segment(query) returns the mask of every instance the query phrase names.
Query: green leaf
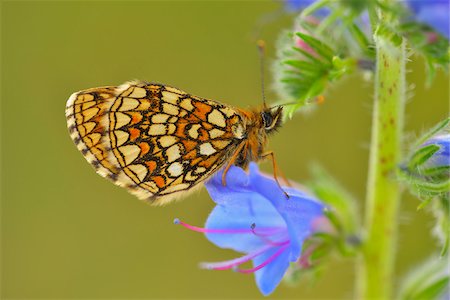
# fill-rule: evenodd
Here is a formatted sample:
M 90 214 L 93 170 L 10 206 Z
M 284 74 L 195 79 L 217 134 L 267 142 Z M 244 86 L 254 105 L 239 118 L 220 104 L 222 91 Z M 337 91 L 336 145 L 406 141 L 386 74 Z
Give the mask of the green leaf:
M 321 260 L 329 255 L 332 249 L 330 246 L 331 245 L 323 244 L 315 248 L 311 254 L 310 259 L 311 263 L 314 264 Z
M 447 179 L 449 174 L 450 174 L 450 166 L 437 166 L 439 167 L 434 167 L 420 168 L 420 174 L 423 176 L 429 177 L 433 177 L 433 180 L 443 180 Z
M 430 86 L 435 76 L 437 69 L 441 69 L 448 73 L 448 67 L 450 63 L 450 50 L 448 40 L 434 31 L 433 29 L 423 24 L 415 22 L 407 22 L 400 25 L 397 29 L 400 35 L 404 36 L 408 41 L 411 48 L 417 53 L 423 57 L 426 65 L 427 76 L 425 83 L 426 87 Z
M 422 299 L 438 299 L 438 298 L 443 292 L 448 285 L 449 283 L 449 278 L 447 277 L 448 278 L 443 278 L 432 283 L 428 286 L 416 294 L 413 299 L 421 300 Z
M 305 96 L 306 99 L 312 98 L 321 94 L 325 89 L 325 87 L 328 81 L 326 77 L 320 77 L 322 78 L 318 78 L 315 82 L 313 82 Z
M 439 241 L 442 247 L 441 252 L 441 257 L 444 258 L 447 254 L 449 248 L 450 240 L 450 203 L 449 194 L 445 194 L 438 198 L 433 201 L 431 206 L 429 206 L 431 211 L 436 219 L 436 223 L 434 227 L 433 232 Z
M 450 117 L 449 117 L 440 122 L 424 134 L 417 140 L 412 148 L 417 148 L 420 146 L 433 136 L 442 131 L 447 132 L 445 131 L 450 131 Z
M 366 56 L 372 59 L 375 59 L 375 51 L 365 34 L 363 33 L 359 27 L 359 26 L 354 23 L 352 23 L 348 28 L 348 29 L 350 33 L 358 44 L 360 48 Z
M 374 37 L 379 38 L 383 38 L 389 41 L 395 46 L 391 49 L 399 48 L 401 45 L 403 41 L 403 36 L 399 35 L 391 25 L 386 23 L 378 23 L 378 25 L 374 33 Z
M 303 71 L 312 71 L 316 73 L 317 73 L 317 69 L 316 65 L 309 62 L 298 60 L 287 60 L 282 63 L 292 66 L 299 69 Z
M 330 63 L 334 54 L 334 53 L 332 49 L 324 43 L 316 38 L 315 38 L 310 35 L 304 34 L 306 33 L 297 32 L 296 35 L 302 39 L 307 44 L 316 52 L 321 56 L 328 60 Z
M 398 177 L 407 184 L 413 194 L 415 194 L 419 199 L 424 200 L 450 192 L 450 167 L 447 165 L 433 165 L 433 156 L 442 148 L 437 144 L 424 145 L 428 140 L 432 139 L 434 135 L 447 134 L 450 132 L 450 118 L 447 118 L 436 125 L 417 140 L 412 148 L 408 157 L 402 164 L 398 170 Z
M 324 211 L 324 215 L 326 216 L 333 226 L 338 232 L 342 232 L 343 230 L 341 222 L 333 208 L 329 209 Z
M 293 47 L 294 50 L 300 53 L 307 59 L 313 62 L 318 66 L 322 66 L 324 63 L 316 57 L 310 53 L 306 51 L 303 49 L 297 47 Z
M 418 194 L 422 193 L 429 197 L 431 195 L 437 195 L 448 192 L 450 188 L 450 180 L 445 180 L 447 181 L 439 182 L 432 182 L 416 181 L 412 181 L 412 184 L 414 184 L 416 189 L 418 190 Z
M 440 147 L 432 144 L 430 145 L 425 146 L 414 153 L 410 159 L 408 163 L 408 165 L 410 169 L 414 169 L 423 164 L 435 153 L 439 151 Z
M 428 261 L 417 267 L 403 280 L 397 299 L 404 300 L 438 299 L 444 292 L 449 283 L 449 276 L 447 270 L 447 261 L 448 260 L 436 257 L 432 257 Z

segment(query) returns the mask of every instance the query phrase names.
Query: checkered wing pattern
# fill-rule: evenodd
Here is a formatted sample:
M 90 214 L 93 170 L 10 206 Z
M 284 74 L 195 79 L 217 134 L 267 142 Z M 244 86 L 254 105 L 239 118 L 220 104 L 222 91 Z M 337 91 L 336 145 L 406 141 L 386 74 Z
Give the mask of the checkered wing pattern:
M 126 188 L 133 194 L 154 204 L 163 204 L 192 190 L 224 165 L 237 149 L 245 135 L 242 118 L 235 109 L 216 102 L 191 95 L 175 88 L 163 85 L 143 82 L 130 82 L 118 87 L 107 87 L 91 89 L 78 92 L 72 95 L 67 102 L 66 115 L 70 134 L 78 148 L 99 174 L 110 179 L 116 184 Z

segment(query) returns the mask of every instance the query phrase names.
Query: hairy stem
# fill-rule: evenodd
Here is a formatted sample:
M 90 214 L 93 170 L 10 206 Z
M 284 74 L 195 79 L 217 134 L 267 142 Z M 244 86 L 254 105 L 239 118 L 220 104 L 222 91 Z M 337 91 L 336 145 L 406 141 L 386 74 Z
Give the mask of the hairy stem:
M 374 35 L 376 45 L 377 59 L 372 131 L 366 204 L 366 237 L 362 259 L 358 272 L 358 299 L 392 299 L 393 274 L 395 259 L 395 245 L 398 220 L 397 215 L 401 193 L 400 188 L 395 178 L 395 169 L 401 157 L 401 138 L 402 134 L 405 96 L 405 65 L 406 61 L 405 46 L 405 41 L 397 41 L 381 30 L 379 25 Z M 383 20 L 384 15 L 379 18 Z

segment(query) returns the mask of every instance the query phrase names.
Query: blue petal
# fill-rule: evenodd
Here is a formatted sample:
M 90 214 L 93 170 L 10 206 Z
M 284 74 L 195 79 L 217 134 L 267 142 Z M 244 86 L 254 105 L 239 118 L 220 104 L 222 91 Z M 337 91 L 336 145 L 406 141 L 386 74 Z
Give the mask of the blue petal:
M 233 166 L 228 170 L 226 177 L 226 186 L 223 186 L 222 179 L 223 169 L 216 173 L 210 180 L 205 183 L 207 190 L 214 202 L 218 204 L 227 203 L 230 199 L 234 199 L 230 196 L 230 192 L 236 191 L 237 192 L 243 192 L 248 191 L 250 185 L 249 180 L 248 174 L 241 168 Z
M 293 188 L 283 187 L 291 196 L 288 200 L 274 179 L 262 174 L 255 163 L 251 163 L 249 175 L 240 168 L 232 166 L 227 174 L 227 185 L 223 186 L 221 181 L 222 171 L 218 172 L 206 185 L 207 189 L 214 201 L 218 204 L 209 217 L 206 225 L 207 229 L 249 229 L 253 222 L 258 228 L 271 227 L 278 227 L 287 229 L 291 243 L 290 261 L 296 261 L 300 257 L 303 240 L 312 233 L 311 226 L 312 221 L 323 215 L 324 206 L 309 195 Z M 244 234 L 210 234 L 206 236 L 219 247 L 233 249 L 240 252 L 252 252 L 264 245 L 264 241 L 252 233 Z M 278 237 L 278 239 L 286 238 L 286 229 Z
M 302 10 L 307 7 L 314 3 L 317 0 L 286 0 L 284 1 L 285 5 L 285 10 L 289 12 L 296 12 L 300 10 Z M 323 17 L 327 16 L 330 12 L 329 8 L 324 7 L 319 9 L 314 13 L 317 16 Z
M 255 229 L 257 233 L 259 228 L 280 228 L 279 233 L 271 238 L 287 239 L 288 236 L 284 220 L 270 202 L 259 194 L 252 192 L 238 192 L 228 191 L 219 195 L 214 195 L 220 197 L 224 204 L 218 204 L 213 210 L 209 216 L 205 226 L 208 229 L 245 230 L 249 230 L 249 233 L 207 233 L 206 236 L 211 242 L 222 248 L 228 248 L 240 252 L 247 253 L 252 252 L 266 245 L 265 241 L 251 232 L 251 227 L 253 223 L 256 225 Z M 208 191 L 213 187 L 209 184 Z
M 415 15 L 415 19 L 420 22 L 424 23 L 430 26 L 443 35 L 448 39 L 450 38 L 449 29 L 449 0 L 435 0 L 431 1 L 417 0 L 409 0 L 408 3 L 412 11 Z
M 422 145 L 424 146 L 432 144 L 436 145 L 440 147 L 440 149 L 432 155 L 429 159 L 426 164 L 427 167 L 439 167 L 450 166 L 450 134 L 443 134 L 441 135 L 437 135 L 428 140 L 428 141 Z
M 255 188 L 255 190 L 269 200 L 281 215 L 285 221 L 288 229 L 291 241 L 291 252 L 290 261 L 296 261 L 300 258 L 303 240 L 312 233 L 311 226 L 312 221 L 323 215 L 325 206 L 312 197 L 298 190 L 286 187 L 282 187 L 291 196 L 288 200 L 273 178 L 266 177 L 259 172 L 257 165 L 252 163 L 250 166 L 250 181 Z
M 285 0 L 285 7 L 287 11 L 294 11 L 294 12 L 305 8 L 306 7 L 310 5 L 315 1 L 313 0 Z
M 280 282 L 289 266 L 289 250 L 287 249 L 271 262 L 267 265 L 261 269 L 255 272 L 255 277 L 256 283 L 260 291 L 266 296 L 273 292 Z M 253 260 L 253 263 L 255 267 L 261 264 L 268 259 L 278 251 L 279 247 L 270 250 L 258 257 Z

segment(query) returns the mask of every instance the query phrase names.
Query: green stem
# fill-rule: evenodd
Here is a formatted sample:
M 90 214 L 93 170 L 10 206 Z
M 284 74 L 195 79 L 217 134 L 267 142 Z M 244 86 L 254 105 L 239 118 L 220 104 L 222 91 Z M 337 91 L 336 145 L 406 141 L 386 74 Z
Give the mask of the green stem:
M 402 133 L 405 97 L 405 69 L 406 57 L 405 44 L 402 40 L 398 43 L 379 25 L 374 35 L 377 57 L 375 88 L 375 99 L 374 104 L 367 193 L 366 204 L 366 227 L 367 233 L 358 276 L 358 299 L 392 299 L 393 274 L 395 258 L 395 245 L 398 220 L 397 215 L 401 191 L 395 177 L 396 166 L 401 158 L 401 149 L 400 145 Z M 384 20 L 382 15 L 379 20 Z

